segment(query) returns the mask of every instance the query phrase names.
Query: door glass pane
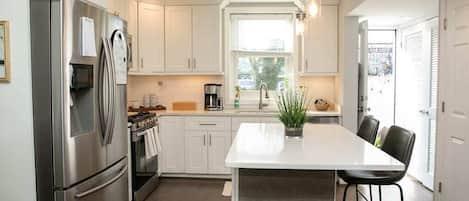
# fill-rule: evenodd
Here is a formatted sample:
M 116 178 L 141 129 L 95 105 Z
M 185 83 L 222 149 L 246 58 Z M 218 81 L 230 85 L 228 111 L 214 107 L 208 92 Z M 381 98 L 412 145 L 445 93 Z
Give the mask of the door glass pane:
M 395 31 L 391 30 L 392 31 L 369 31 L 368 34 L 368 99 L 368 106 L 369 114 L 380 120 L 380 127 L 384 126 L 389 127 L 394 124 L 394 115 L 395 79 Z

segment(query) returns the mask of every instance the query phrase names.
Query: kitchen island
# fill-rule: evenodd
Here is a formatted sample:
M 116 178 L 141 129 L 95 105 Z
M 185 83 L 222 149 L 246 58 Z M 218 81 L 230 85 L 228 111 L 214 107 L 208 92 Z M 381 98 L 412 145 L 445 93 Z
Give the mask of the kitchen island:
M 232 201 L 270 201 L 291 200 L 300 201 L 304 200 L 325 201 L 335 201 L 336 171 L 343 170 L 401 171 L 405 169 L 404 164 L 363 140 L 351 132 L 339 125 L 305 124 L 303 138 L 289 138 L 284 136 L 284 128 L 282 124 L 278 123 L 267 124 L 263 123 L 245 123 L 241 126 L 225 160 L 225 165 L 232 169 L 232 181 L 233 185 L 232 196 Z

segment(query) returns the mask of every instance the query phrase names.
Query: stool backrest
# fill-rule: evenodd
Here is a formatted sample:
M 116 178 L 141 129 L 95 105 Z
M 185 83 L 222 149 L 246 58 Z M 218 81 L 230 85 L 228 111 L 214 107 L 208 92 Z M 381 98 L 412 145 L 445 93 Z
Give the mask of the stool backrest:
M 389 130 L 387 136 L 384 140 L 383 144 L 381 148 L 382 150 L 398 160 L 405 164 L 405 169 L 402 176 L 404 176 L 409 166 L 414 146 L 416 137 L 415 133 L 405 129 L 398 126 L 392 126 Z
M 357 135 L 363 139 L 374 145 L 379 127 L 380 122 L 376 119 L 371 116 L 365 116 L 363 120 L 360 125 Z

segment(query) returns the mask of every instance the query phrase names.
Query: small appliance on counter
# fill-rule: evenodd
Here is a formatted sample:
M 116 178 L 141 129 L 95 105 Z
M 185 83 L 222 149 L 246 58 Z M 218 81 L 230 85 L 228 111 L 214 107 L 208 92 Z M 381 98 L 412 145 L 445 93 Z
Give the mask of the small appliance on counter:
M 131 169 L 132 201 L 142 201 L 159 185 L 158 166 L 158 148 L 159 144 L 158 129 L 158 120 L 155 113 L 145 112 L 138 112 L 140 113 L 128 116 L 128 122 L 130 123 L 131 157 Z M 150 147 L 151 145 L 150 141 L 156 142 L 152 144 L 157 147 Z
M 205 110 L 210 111 L 219 111 L 223 110 L 223 101 L 222 88 L 222 84 L 219 84 L 209 83 L 204 85 L 204 92 L 205 102 L 204 106 Z

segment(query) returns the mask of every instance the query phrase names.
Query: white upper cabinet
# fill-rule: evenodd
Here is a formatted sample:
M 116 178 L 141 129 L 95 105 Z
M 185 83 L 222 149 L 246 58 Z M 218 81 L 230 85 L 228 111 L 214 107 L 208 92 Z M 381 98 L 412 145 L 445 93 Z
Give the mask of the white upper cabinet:
M 143 3 L 139 3 L 138 10 L 138 39 L 139 71 L 143 73 L 160 73 L 164 71 L 164 7 L 159 5 L 153 4 Z
M 165 42 L 166 64 L 165 72 L 170 73 L 221 73 L 221 67 L 220 63 L 221 53 L 221 38 L 220 11 L 218 6 L 206 6 L 167 6 L 165 13 L 165 30 L 166 38 Z
M 338 7 L 335 5 L 321 5 L 321 16 L 309 18 L 306 19 L 306 23 L 304 37 L 304 58 L 303 69 L 304 73 L 338 73 Z
M 192 7 L 193 47 L 193 68 L 194 72 L 221 72 L 221 42 L 220 11 L 218 6 L 196 6 Z
M 188 72 L 192 71 L 192 14 L 190 6 L 167 6 L 165 14 L 165 30 L 166 38 L 165 42 L 166 64 L 166 72 L 176 73 L 183 72 Z
M 130 42 L 131 46 L 131 58 L 128 60 L 132 63 L 129 67 L 129 72 L 137 72 L 138 70 L 138 17 L 138 2 L 135 0 L 129 0 L 128 5 L 128 17 L 127 21 L 128 41 Z

